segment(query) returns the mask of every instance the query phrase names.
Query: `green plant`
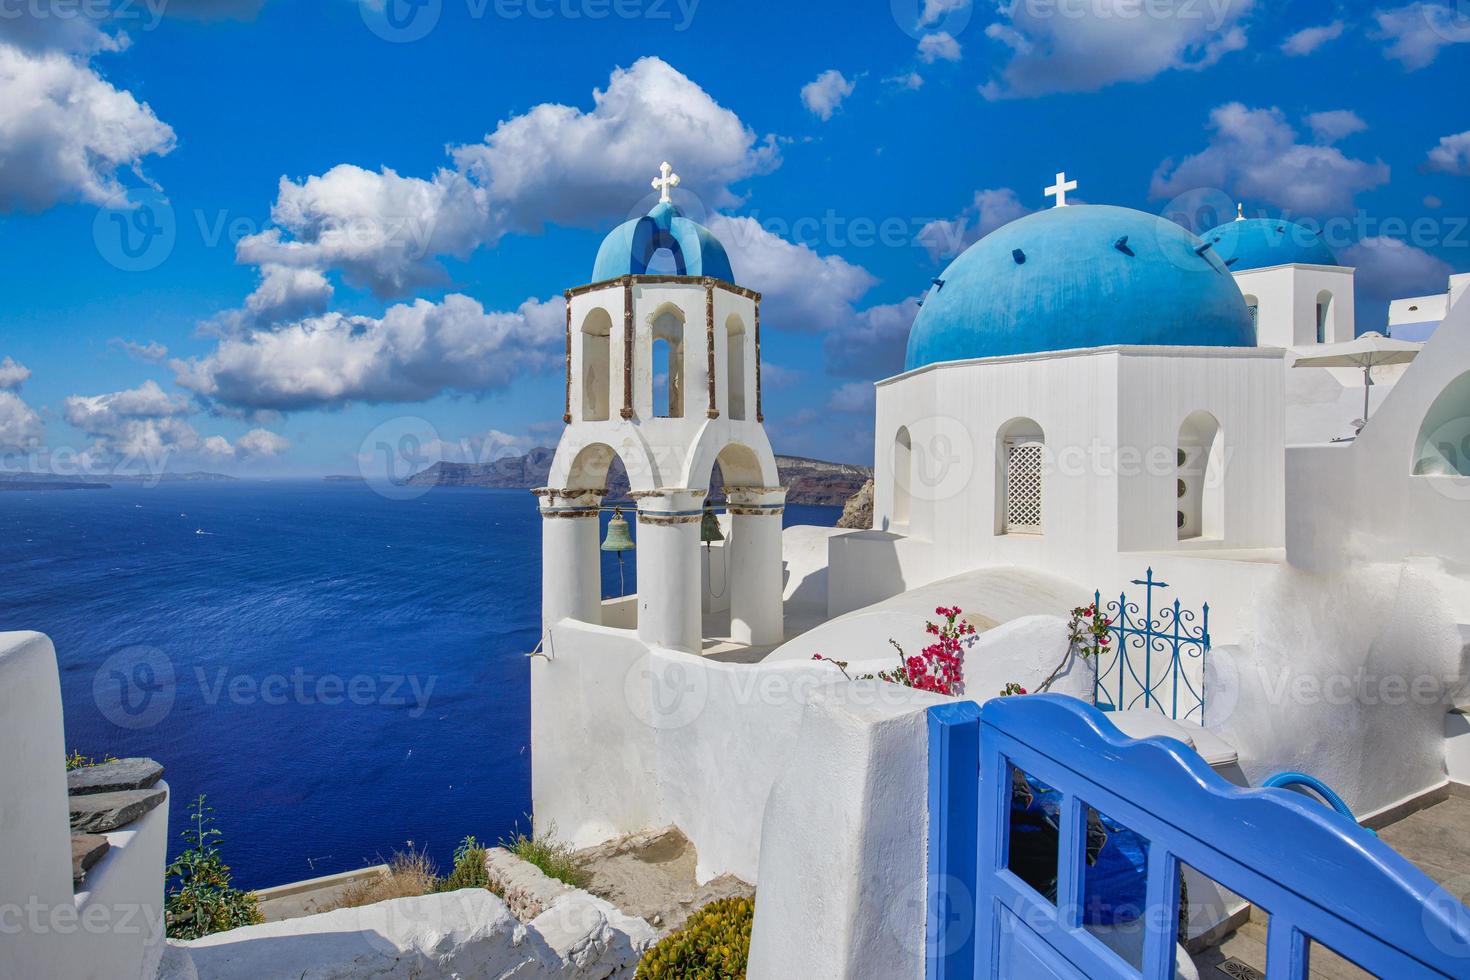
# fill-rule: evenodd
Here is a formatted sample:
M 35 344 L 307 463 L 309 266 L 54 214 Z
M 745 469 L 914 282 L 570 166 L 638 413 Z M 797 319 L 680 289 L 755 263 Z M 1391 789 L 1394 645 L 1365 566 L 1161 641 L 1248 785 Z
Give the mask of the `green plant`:
M 474 836 L 466 836 L 454 853 L 454 866 L 450 874 L 438 882 L 435 891 L 445 892 L 471 888 L 483 888 L 492 891 L 486 864 L 487 848 L 480 844 Z
M 575 852 L 571 845 L 558 839 L 556 835 L 556 826 L 553 821 L 543 834 L 529 836 L 518 831 L 508 840 L 503 840 L 502 845 L 518 857 L 540 869 L 544 874 L 576 888 L 585 888 L 589 877 L 575 857 Z
M 82 755 L 79 750 L 74 750 L 64 759 L 67 772 L 99 764 L 93 759 Z M 116 757 L 109 755 L 102 760 L 103 764 L 118 761 Z
M 748 898 L 728 898 L 713 902 L 691 915 L 684 927 L 653 946 L 643 957 L 638 966 L 637 978 L 649 980 L 743 980 L 746 974 L 753 918 L 754 901 Z
M 205 797 L 201 794 L 190 808 L 190 822 L 181 835 L 188 845 L 164 870 L 168 887 L 165 903 L 166 934 L 172 939 L 193 939 L 262 921 L 255 894 L 234 888 L 231 884 L 232 876 L 221 855 L 222 833 L 213 826 L 213 809 L 205 805 Z

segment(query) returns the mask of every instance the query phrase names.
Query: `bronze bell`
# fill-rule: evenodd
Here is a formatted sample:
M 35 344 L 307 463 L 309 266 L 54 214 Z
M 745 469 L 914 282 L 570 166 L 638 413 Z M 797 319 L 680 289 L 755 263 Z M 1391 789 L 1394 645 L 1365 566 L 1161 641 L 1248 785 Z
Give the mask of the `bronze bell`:
M 706 499 L 701 525 L 701 542 L 707 545 L 713 542 L 719 542 L 725 540 L 711 502 Z
M 629 523 L 622 515 L 621 508 L 614 510 L 614 515 L 609 522 L 605 539 L 601 545 L 601 551 L 619 553 L 634 550 L 635 546 L 629 532 Z

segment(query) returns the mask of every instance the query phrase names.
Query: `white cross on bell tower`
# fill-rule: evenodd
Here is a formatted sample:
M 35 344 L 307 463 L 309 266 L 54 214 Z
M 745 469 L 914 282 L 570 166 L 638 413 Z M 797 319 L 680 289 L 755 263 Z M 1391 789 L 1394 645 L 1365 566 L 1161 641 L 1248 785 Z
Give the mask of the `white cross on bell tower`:
M 1047 197 L 1056 197 L 1055 207 L 1067 207 L 1066 192 L 1077 189 L 1078 185 L 1076 180 L 1068 181 L 1064 171 L 1056 174 L 1056 184 L 1044 190 Z
M 666 161 L 661 164 L 660 170 L 661 176 L 652 180 L 652 187 L 661 192 L 660 203 L 672 203 L 671 190 L 680 185 L 680 176 L 674 173 L 671 165 Z

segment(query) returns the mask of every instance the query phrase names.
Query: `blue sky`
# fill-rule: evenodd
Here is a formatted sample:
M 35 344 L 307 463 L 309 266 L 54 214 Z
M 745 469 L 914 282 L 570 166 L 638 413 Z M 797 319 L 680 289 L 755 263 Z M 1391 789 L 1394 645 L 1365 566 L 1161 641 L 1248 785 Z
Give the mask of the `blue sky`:
M 915 295 L 975 236 L 1047 203 L 1041 192 L 1060 168 L 1081 182 L 1078 198 L 1203 220 L 1241 199 L 1248 211 L 1322 222 L 1341 258 L 1359 266 L 1359 329 L 1381 328 L 1388 298 L 1441 290 L 1449 272 L 1470 270 L 1470 113 L 1462 108 L 1470 21 L 1447 4 L 1270 4 L 1245 0 L 1038 0 L 1001 6 L 957 0 L 783 4 L 682 0 L 339 0 L 116 0 L 106 18 L 97 0 L 30 0 L 0 4 L 0 443 L 8 468 L 139 465 L 275 476 L 357 472 L 360 450 L 385 432 L 418 434 L 428 454 L 476 460 L 556 441 L 561 410 L 561 290 L 586 282 L 602 234 L 652 202 L 649 181 L 666 158 L 684 178 L 676 199 L 725 239 L 741 283 L 765 292 L 766 414 L 777 450 L 867 463 L 871 456 L 871 381 L 897 372 Z

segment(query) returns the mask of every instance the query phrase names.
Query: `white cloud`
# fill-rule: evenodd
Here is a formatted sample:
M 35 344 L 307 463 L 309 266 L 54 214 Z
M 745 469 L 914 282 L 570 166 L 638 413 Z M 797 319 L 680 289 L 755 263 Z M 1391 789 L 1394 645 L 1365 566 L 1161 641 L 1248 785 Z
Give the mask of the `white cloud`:
M 216 350 L 203 358 L 172 362 L 178 383 L 204 398 L 229 408 L 253 411 L 339 407 L 350 402 L 401 402 L 425 400 L 446 391 L 478 393 L 505 387 L 522 374 L 559 364 L 565 302 L 558 297 L 548 301 L 528 300 L 515 312 L 486 312 L 478 301 L 453 293 L 437 304 L 422 300 L 390 307 L 381 318 L 328 313 L 275 328 L 222 337 Z
M 254 321 L 265 324 L 300 318 L 325 311 L 333 295 L 333 288 L 324 275 L 316 269 L 269 265 L 261 267 L 261 282 L 245 303 L 245 310 Z
M 1286 54 L 1294 56 L 1304 56 L 1312 53 L 1322 46 L 1341 37 L 1347 25 L 1340 19 L 1325 25 L 1306 28 L 1291 35 L 1282 45 L 1282 49 Z
M 1333 110 L 1308 114 L 1305 120 L 1319 143 L 1330 144 L 1357 133 L 1365 131 L 1370 127 L 1352 110 Z
M 824 121 L 830 120 L 845 99 L 853 93 L 856 83 L 845 78 L 841 72 L 834 68 L 823 72 L 814 80 L 801 88 L 801 96 L 803 103 L 809 111 Z
M 1429 151 L 1426 164 L 1430 170 L 1461 176 L 1470 176 L 1470 130 L 1458 134 L 1442 137 L 1438 145 Z
M 118 177 L 119 170 L 131 170 L 141 179 L 142 158 L 169 153 L 175 145 L 174 131 L 131 94 L 113 87 L 77 57 L 57 51 L 31 51 L 0 41 L 0 131 L 0 210 L 40 211 L 58 203 L 80 200 L 100 205 L 122 201 L 126 192 Z
M 924 0 L 919 22 L 920 27 L 937 23 L 952 14 L 963 13 L 971 8 L 971 0 Z
M 110 346 L 138 360 L 150 363 L 160 363 L 168 356 L 168 348 L 161 343 L 154 341 L 143 343 L 132 342 L 121 338 L 112 338 L 109 342 Z
M 467 463 L 486 463 L 509 456 L 523 455 L 535 446 L 535 441 L 528 436 L 511 434 L 493 428 L 484 432 L 461 438 L 453 442 L 437 439 L 426 442 L 422 448 L 424 456 L 430 459 Z
M 919 309 L 918 298 L 909 298 L 899 303 L 873 306 L 857 314 L 849 325 L 830 331 L 823 340 L 827 372 L 835 376 L 877 379 L 900 373 L 903 369 L 910 329 Z
M 1422 69 L 1435 61 L 1442 47 L 1470 41 L 1470 20 L 1450 6 L 1438 3 L 1415 2 L 1403 7 L 1374 11 L 1377 28 L 1373 35 L 1374 39 L 1388 42 L 1383 56 L 1398 61 L 1408 71 Z
M 734 266 L 742 282 L 759 283 L 763 294 L 763 321 L 778 329 L 807 332 L 828 330 L 851 321 L 854 303 L 878 281 L 868 271 L 833 255 L 822 256 L 805 244 L 791 242 L 765 229 L 754 218 L 714 215 L 708 226 L 729 252 Z
M 917 71 L 912 71 L 907 73 L 891 77 L 886 80 L 891 84 L 910 91 L 916 91 L 922 87 L 924 83 L 923 77 Z
M 763 387 L 768 390 L 792 387 L 802 379 L 804 372 L 800 370 L 783 366 L 767 360 L 762 360 L 761 373 Z
M 427 178 L 401 175 L 386 167 L 376 172 L 344 163 L 300 182 L 282 178 L 272 218 L 280 226 L 242 240 L 236 252 L 240 262 L 342 272 L 350 284 L 371 288 L 378 296 L 398 296 L 448 280 L 439 257 L 462 257 L 512 231 L 538 231 L 545 222 L 587 228 L 628 216 L 629 206 L 652 192 L 642 178 L 663 159 L 673 161 L 682 179 L 681 194 L 700 194 L 709 208 L 734 205 L 741 199 L 730 185 L 780 164 L 774 137 L 762 139 L 696 84 L 659 58 L 647 57 L 613 72 L 605 90 L 594 90 L 591 111 L 546 102 L 500 123 L 482 142 L 452 149 L 452 164 Z
M 1369 162 L 1348 157 L 1335 147 L 1299 144 L 1296 132 L 1279 109 L 1250 109 L 1237 102 L 1215 108 L 1210 116 L 1211 141 L 1206 149 L 1177 163 L 1166 159 L 1155 172 L 1149 193 L 1156 198 L 1168 198 L 1203 188 L 1216 188 L 1233 193 L 1235 197 L 1264 202 L 1302 214 L 1317 215 L 1351 211 L 1355 194 L 1386 184 L 1391 170 L 1381 161 Z
M 932 64 L 940 60 L 954 62 L 961 61 L 962 49 L 958 41 L 948 32 L 939 31 L 927 34 L 920 38 L 918 45 L 918 56 L 925 64 Z
M 875 389 L 872 382 L 862 381 L 844 383 L 830 393 L 827 403 L 828 409 L 835 412 L 854 413 L 871 413 L 875 405 Z
M 934 260 L 954 257 L 995 229 L 1031 212 L 1010 188 L 995 188 L 976 191 L 972 203 L 953 220 L 940 219 L 926 223 L 917 236 Z
M 68 396 L 64 403 L 64 417 L 69 424 L 97 440 L 97 449 L 103 453 L 133 459 L 159 461 L 179 452 L 192 453 L 203 448 L 199 435 L 185 417 L 192 411 L 185 397 L 168 394 L 151 378 L 137 388 L 93 396 Z
M 0 451 L 30 450 L 39 447 L 44 437 L 44 425 L 38 413 L 25 403 L 14 390 L 0 390 Z
M 31 370 L 7 355 L 0 363 L 0 390 L 7 391 L 17 391 L 31 376 Z
M 1246 47 L 1246 34 L 1242 25 L 1254 2 L 1243 0 L 1221 5 L 1185 0 L 1168 0 L 1142 5 L 1134 0 L 1097 0 L 1084 4 L 1009 4 L 1001 6 L 1002 19 L 986 27 L 987 36 L 1010 49 L 1010 59 L 997 78 L 980 87 L 982 94 L 991 99 L 1033 96 L 1059 92 L 1095 91 L 1115 82 L 1146 81 L 1168 70 L 1199 70 L 1215 64 L 1226 54 Z
M 254 428 L 236 440 L 234 451 L 237 456 L 250 459 L 276 457 L 289 448 L 290 443 L 285 437 L 261 428 Z
M 1390 299 L 1444 290 L 1452 268 L 1449 264 L 1425 251 L 1396 239 L 1384 237 L 1368 237 L 1341 251 L 1340 257 L 1345 264 L 1356 268 L 1355 283 L 1361 295 L 1374 299 Z

